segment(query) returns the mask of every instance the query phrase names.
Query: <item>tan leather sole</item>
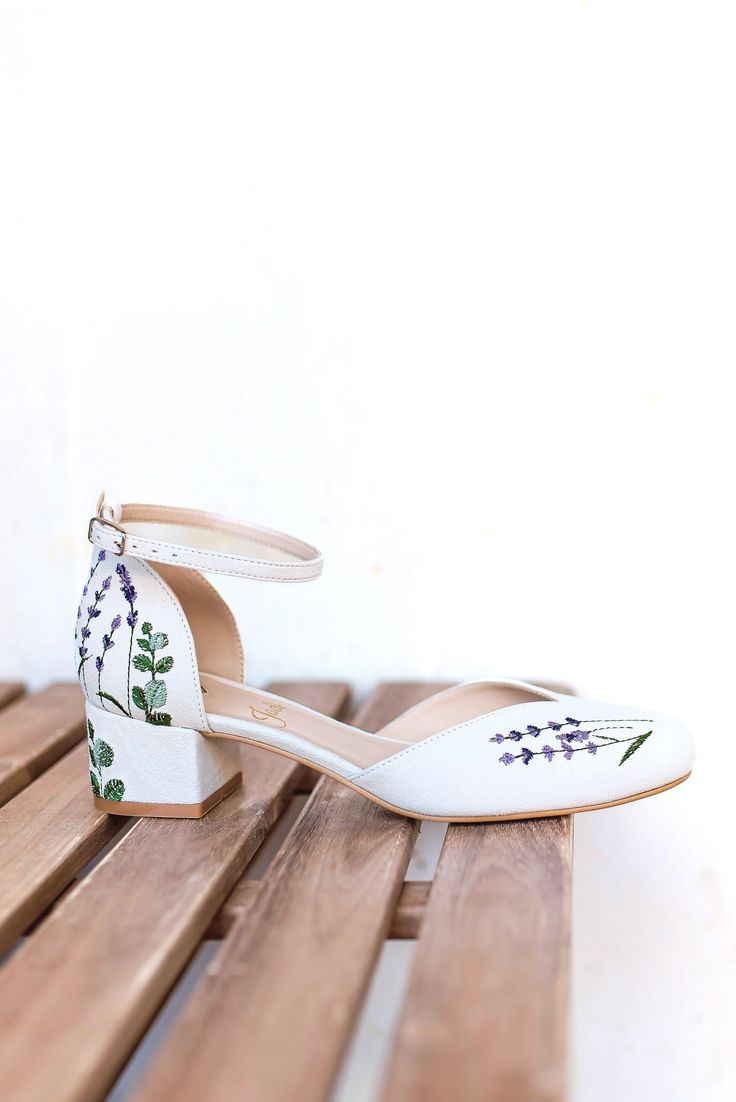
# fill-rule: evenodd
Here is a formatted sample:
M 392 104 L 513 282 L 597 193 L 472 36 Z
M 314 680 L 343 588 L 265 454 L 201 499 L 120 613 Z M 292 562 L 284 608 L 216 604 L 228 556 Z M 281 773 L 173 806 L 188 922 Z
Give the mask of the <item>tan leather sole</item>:
M 399 815 L 422 821 L 435 821 L 453 823 L 476 823 L 509 821 L 564 816 L 613 807 L 643 799 L 669 790 L 684 782 L 690 776 L 690 772 L 679 778 L 664 785 L 620 799 L 601 803 L 534 812 L 523 812 L 493 816 L 448 817 L 418 814 L 388 803 L 358 787 L 343 777 L 324 767 L 290 752 L 277 748 L 237 735 L 201 732 L 206 737 L 229 739 L 277 754 L 304 765 L 345 785 L 360 795 L 387 810 Z
M 200 818 L 242 784 L 242 773 L 238 772 L 204 801 L 196 804 L 160 804 L 130 801 L 113 801 L 98 797 L 93 797 L 95 807 L 109 814 L 129 816 L 176 818 Z

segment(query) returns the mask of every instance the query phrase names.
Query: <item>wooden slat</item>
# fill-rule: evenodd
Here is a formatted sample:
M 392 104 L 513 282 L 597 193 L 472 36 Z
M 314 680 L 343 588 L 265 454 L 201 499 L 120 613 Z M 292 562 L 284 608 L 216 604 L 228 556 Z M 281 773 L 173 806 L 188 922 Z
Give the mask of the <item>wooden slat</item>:
M 68 894 L 0 970 L 0 1078 L 4 1095 L 16 1102 L 53 1098 L 55 1102 L 91 1102 L 100 1098 L 112 1082 L 197 945 L 228 892 L 275 819 L 297 775 L 297 767 L 283 757 L 249 748 L 243 750 L 244 786 L 201 820 L 140 819 L 88 876 Z M 343 708 L 348 691 L 346 686 L 322 685 L 322 710 L 336 712 Z M 313 699 L 313 690 L 303 693 L 293 684 L 286 695 Z
M 387 934 L 387 939 L 414 939 L 418 938 L 431 887 L 431 881 L 405 881 L 401 887 L 395 910 L 390 923 Z M 255 892 L 259 889 L 262 881 L 243 877 L 236 885 L 211 924 L 206 934 L 206 938 L 219 940 L 225 938 L 244 911 L 252 905 Z
M 333 780 L 321 779 L 300 817 L 173 1028 L 136 1099 L 140 1102 L 198 1102 L 202 1099 L 245 1102 L 322 1102 L 334 1075 L 378 953 L 384 940 L 419 825 L 382 809 Z M 431 686 L 391 686 L 378 690 L 354 721 L 373 731 L 431 691 Z
M 76 747 L 0 810 L 0 954 L 45 910 L 77 874 L 99 852 L 122 826 L 125 820 L 107 815 L 94 807 L 88 780 L 87 744 Z
M 432 885 L 432 881 L 406 881 L 403 886 L 389 930 L 388 937 L 392 939 L 415 939 L 420 936 L 421 926 L 428 902 Z
M 453 825 L 449 826 L 421 930 L 383 1102 L 445 1102 L 453 1097 L 468 1102 L 560 1102 L 565 1096 L 565 1056 L 567 1021 L 572 843 L 572 818 L 566 817 L 482 825 Z
M 13 703 L 0 712 L 0 805 L 7 801 L 63 755 L 84 735 L 84 711 L 82 694 L 78 683 L 58 683 Z
M 0 709 L 4 708 L 22 695 L 24 691 L 24 685 L 20 682 L 0 682 Z

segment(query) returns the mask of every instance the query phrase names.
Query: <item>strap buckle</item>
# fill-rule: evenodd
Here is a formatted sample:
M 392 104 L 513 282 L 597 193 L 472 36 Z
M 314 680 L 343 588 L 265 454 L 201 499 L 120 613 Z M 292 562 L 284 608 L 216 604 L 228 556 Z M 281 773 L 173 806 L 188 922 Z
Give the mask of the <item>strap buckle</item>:
M 109 550 L 116 556 L 120 556 L 125 555 L 127 534 L 124 529 L 112 521 L 97 515 L 90 519 L 88 526 L 88 531 L 87 535 L 89 542 L 95 543 L 92 537 L 93 525 L 96 523 L 103 527 L 109 528 L 113 530 L 118 534 L 119 540 L 119 544 L 114 544 Z

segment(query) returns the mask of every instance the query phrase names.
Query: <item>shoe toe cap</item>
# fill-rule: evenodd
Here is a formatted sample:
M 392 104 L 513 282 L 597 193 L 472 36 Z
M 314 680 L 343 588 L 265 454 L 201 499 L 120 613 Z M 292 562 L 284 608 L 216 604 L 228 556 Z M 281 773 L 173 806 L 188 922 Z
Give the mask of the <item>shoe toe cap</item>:
M 656 776 L 656 786 L 667 784 L 682 778 L 691 772 L 695 758 L 694 740 L 688 728 L 681 722 L 666 714 L 655 714 L 652 727 L 652 743 L 651 766 Z

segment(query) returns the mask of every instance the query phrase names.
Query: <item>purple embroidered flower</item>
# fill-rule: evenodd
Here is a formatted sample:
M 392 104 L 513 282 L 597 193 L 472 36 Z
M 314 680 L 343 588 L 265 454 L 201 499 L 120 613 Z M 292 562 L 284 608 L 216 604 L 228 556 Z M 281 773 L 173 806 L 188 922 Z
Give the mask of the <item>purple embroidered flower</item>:
M 99 551 L 98 556 L 98 560 L 96 561 L 100 562 L 104 561 L 106 557 L 106 552 L 104 549 Z
M 126 622 L 132 629 L 136 626 L 138 619 L 138 614 L 137 610 L 133 611 L 126 616 Z
M 596 740 L 595 730 L 586 730 L 582 725 L 588 721 L 580 721 L 568 716 L 564 724 L 554 721 L 543 727 L 529 724 L 524 733 L 514 730 L 505 735 L 499 733 L 490 737 L 489 741 L 498 743 L 508 740 L 517 742 L 529 735 L 536 737 L 547 729 L 559 731 L 554 737 L 559 744 L 558 748 L 546 742 L 541 749 L 534 751 L 525 746 L 520 747 L 520 752 L 515 755 L 509 752 L 504 753 L 499 759 L 502 764 L 509 765 L 520 759 L 525 765 L 529 765 L 535 757 L 544 757 L 547 762 L 551 762 L 559 754 L 569 761 L 573 759 L 574 754 L 586 752 L 595 756 L 600 749 L 628 743 L 628 747 L 618 765 L 624 764 L 633 753 L 637 752 L 650 736 L 652 731 L 626 738 L 614 738 L 608 735 L 598 737 L 607 739 L 604 743 Z M 650 723 L 650 720 L 638 719 L 628 725 L 629 729 L 633 729 L 633 723 Z M 562 730 L 569 724 L 576 729 L 570 731 Z
M 110 574 L 102 583 L 101 588 L 103 592 L 107 592 L 110 588 L 112 579 Z
M 95 604 L 87 607 L 87 612 L 90 619 L 98 617 L 101 613 L 101 609 L 96 608 Z M 96 598 L 99 599 L 99 597 Z
M 88 639 L 91 635 L 91 630 L 86 626 L 81 629 L 81 636 L 83 640 Z
M 78 649 L 79 654 L 81 658 L 85 657 L 87 653 L 87 648 L 84 646 L 80 646 Z
M 109 634 L 103 634 L 102 641 L 102 656 L 95 658 L 95 666 L 98 673 L 98 688 L 99 686 L 99 677 L 104 667 L 104 657 L 109 650 L 116 645 L 112 637 L 121 625 L 122 619 L 120 614 L 116 614 L 111 621 L 110 630 Z
M 137 593 L 133 585 L 129 572 L 123 563 L 118 563 L 115 568 L 120 580 L 120 588 L 125 600 L 132 607 L 137 597 Z

